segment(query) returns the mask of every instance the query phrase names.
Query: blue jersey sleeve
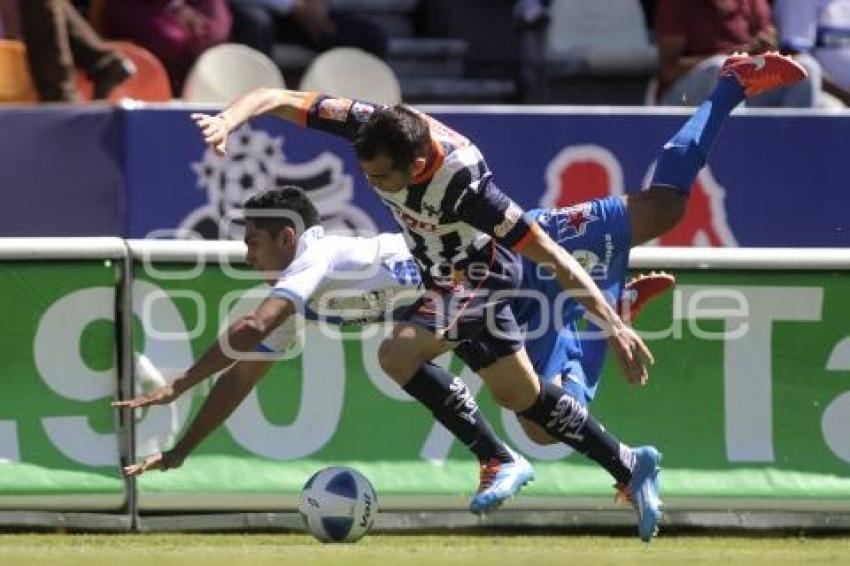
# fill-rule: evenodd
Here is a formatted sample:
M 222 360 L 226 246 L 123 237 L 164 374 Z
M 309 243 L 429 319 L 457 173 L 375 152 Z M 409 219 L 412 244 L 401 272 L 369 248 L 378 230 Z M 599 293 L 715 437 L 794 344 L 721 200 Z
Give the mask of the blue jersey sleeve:
M 518 251 L 526 244 L 531 235 L 531 226 L 535 223 L 526 217 L 522 208 L 515 203 L 497 187 L 490 177 L 486 177 L 474 186 L 465 191 L 457 208 L 460 219 L 496 239 L 500 244 Z
M 322 94 L 317 94 L 308 99 L 303 110 L 303 124 L 309 128 L 321 130 L 344 138 L 349 141 L 354 141 L 361 125 L 368 121 L 376 109 L 382 106 L 366 102 L 344 98 L 337 98 Z

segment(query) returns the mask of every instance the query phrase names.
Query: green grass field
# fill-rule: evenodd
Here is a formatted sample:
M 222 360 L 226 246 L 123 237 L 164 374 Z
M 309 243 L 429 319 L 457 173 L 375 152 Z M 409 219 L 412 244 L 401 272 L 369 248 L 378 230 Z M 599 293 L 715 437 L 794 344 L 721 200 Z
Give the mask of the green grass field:
M 536 566 L 540 565 L 653 564 L 850 564 L 850 538 L 708 537 L 663 536 L 647 546 L 632 538 L 567 535 L 526 536 L 513 534 L 424 536 L 412 535 L 372 535 L 354 545 L 323 545 L 304 535 L 284 534 L 165 534 L 108 535 L 3 534 L 0 538 L 0 565 L 77 564 L 89 566 L 134 564 L 156 566 L 182 564 L 256 566 L 267 564 L 317 565 L 410 566 L 430 564 L 443 566 L 472 564 Z

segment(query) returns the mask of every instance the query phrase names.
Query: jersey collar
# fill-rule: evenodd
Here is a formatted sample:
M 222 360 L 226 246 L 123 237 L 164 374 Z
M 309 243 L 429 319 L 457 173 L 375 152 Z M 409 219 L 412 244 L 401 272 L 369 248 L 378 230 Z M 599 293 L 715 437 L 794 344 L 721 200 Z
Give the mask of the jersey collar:
M 431 178 L 442 165 L 445 157 L 445 151 L 441 143 L 432 137 L 431 140 L 431 159 L 429 162 L 420 174 L 411 179 L 411 185 L 421 184 Z
M 310 242 L 324 237 L 324 228 L 320 225 L 315 225 L 304 231 L 299 238 L 296 250 L 296 257 L 302 254 L 309 243 Z

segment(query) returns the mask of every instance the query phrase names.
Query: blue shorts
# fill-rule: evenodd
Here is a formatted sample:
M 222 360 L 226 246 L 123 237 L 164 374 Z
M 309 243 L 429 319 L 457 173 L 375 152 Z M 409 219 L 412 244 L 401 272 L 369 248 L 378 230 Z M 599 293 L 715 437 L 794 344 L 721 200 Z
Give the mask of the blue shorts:
M 560 376 L 562 387 L 584 406 L 588 405 L 593 399 L 600 381 L 607 345 L 604 340 L 581 339 L 574 326 L 564 328 L 555 336 L 555 340 L 547 356 L 543 356 L 535 366 L 536 372 L 544 382 L 551 382 Z M 527 341 L 526 346 L 536 347 L 535 341 Z
M 577 301 L 566 293 L 554 277 L 528 260 L 524 260 L 522 289 L 541 293 L 537 296 L 517 299 L 514 305 L 516 320 L 527 332 L 525 347 L 537 373 L 544 381 L 550 381 L 561 374 L 565 389 L 583 402 L 591 401 L 598 385 L 607 344 L 603 337 L 594 337 L 595 326 L 589 324 L 585 334 L 577 334 L 577 322 L 584 314 L 584 309 Z M 631 226 L 624 202 L 620 197 L 609 197 L 561 209 L 537 209 L 527 212 L 528 216 L 536 220 L 551 238 L 572 254 L 590 274 L 612 306 L 619 300 L 627 273 L 631 239 Z

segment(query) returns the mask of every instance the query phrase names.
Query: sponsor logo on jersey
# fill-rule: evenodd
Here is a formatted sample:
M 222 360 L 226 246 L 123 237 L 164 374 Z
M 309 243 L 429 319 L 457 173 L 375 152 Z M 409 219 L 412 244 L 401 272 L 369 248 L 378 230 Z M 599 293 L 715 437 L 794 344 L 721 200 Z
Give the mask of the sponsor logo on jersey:
M 613 243 L 611 233 L 605 234 L 605 250 L 604 257 L 600 258 L 596 252 L 585 249 L 577 249 L 572 251 L 571 254 L 586 272 L 595 280 L 602 280 L 607 279 L 613 254 Z
M 580 250 L 574 250 L 571 254 L 587 273 L 591 273 L 600 261 L 600 257 L 590 250 L 578 249 Z
M 360 102 L 354 102 L 350 110 L 351 114 L 357 122 L 364 123 L 368 121 L 374 112 L 375 108 L 374 106 Z
M 505 237 L 516 225 L 522 216 L 523 212 L 519 206 L 512 202 L 511 202 L 504 214 L 504 220 L 494 228 L 494 233 L 496 237 L 501 238 Z
M 330 98 L 320 101 L 318 107 L 318 117 L 322 119 L 344 122 L 347 120 L 349 111 L 353 104 L 352 100 L 340 98 Z
M 422 220 L 415 217 L 405 211 L 397 211 L 395 212 L 402 222 L 412 230 L 418 232 L 424 232 L 432 234 L 437 232 L 438 224 Z

